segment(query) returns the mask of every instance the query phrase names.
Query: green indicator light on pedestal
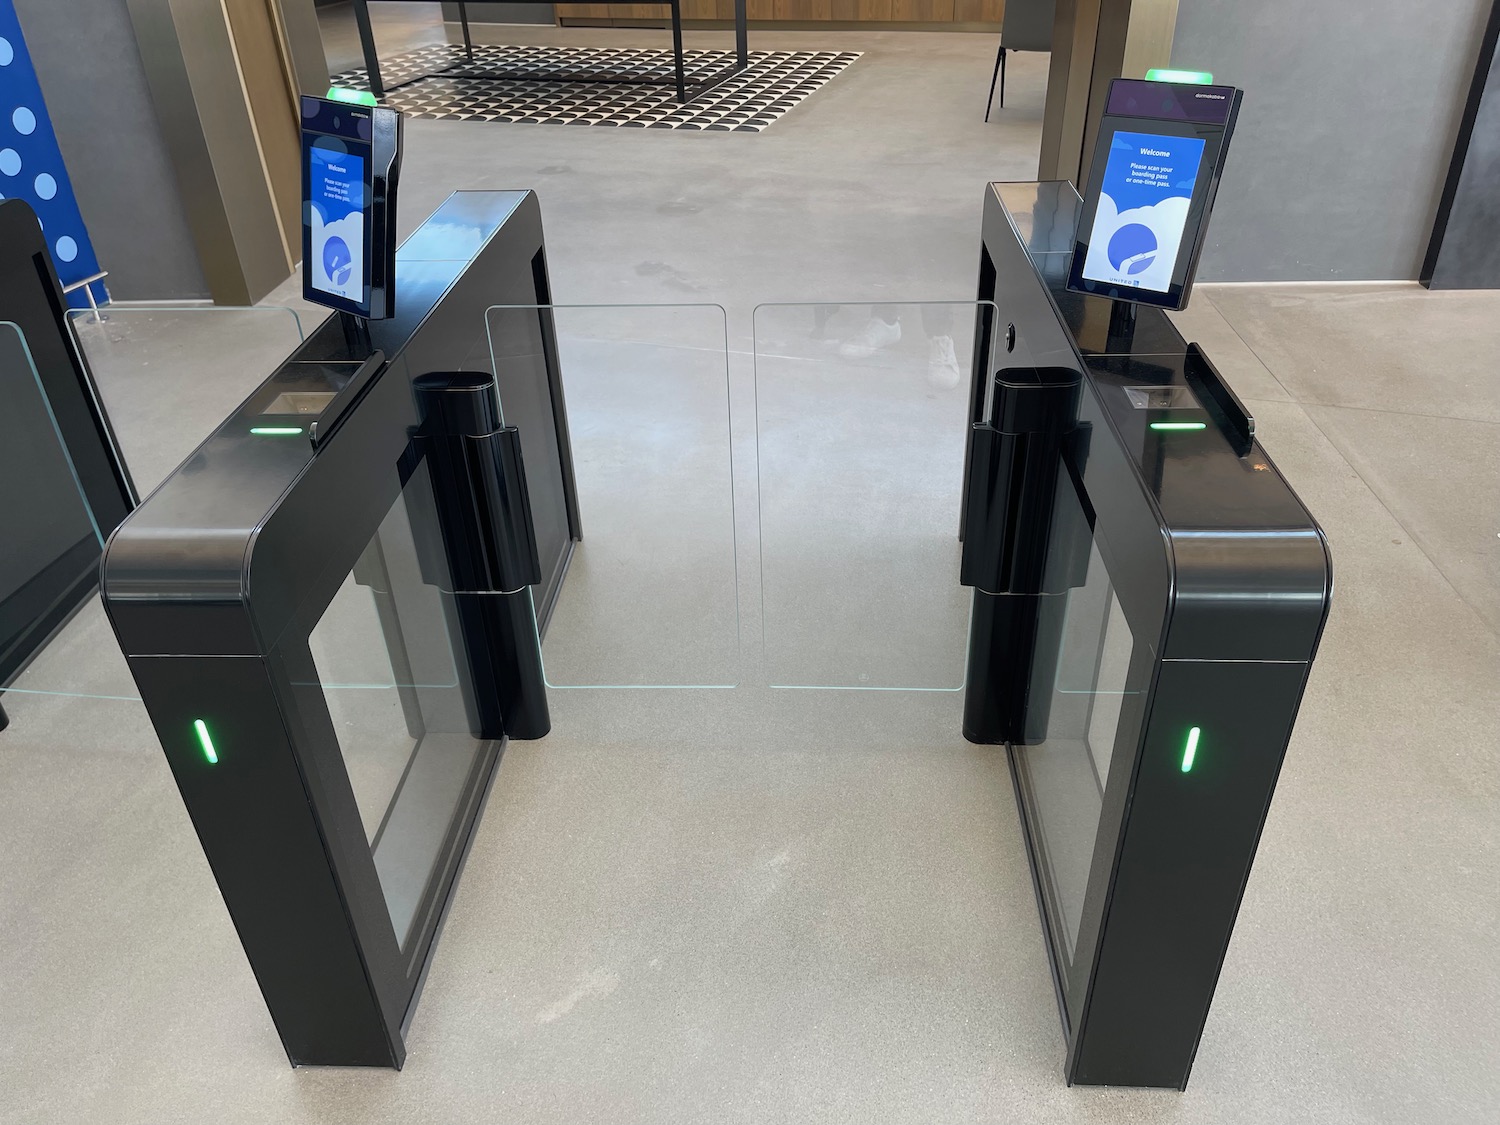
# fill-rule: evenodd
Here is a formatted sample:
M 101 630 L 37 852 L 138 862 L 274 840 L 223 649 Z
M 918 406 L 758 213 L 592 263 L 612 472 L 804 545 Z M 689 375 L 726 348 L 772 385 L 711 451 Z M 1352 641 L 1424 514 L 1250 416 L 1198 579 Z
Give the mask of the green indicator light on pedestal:
M 193 725 L 205 757 L 210 764 L 217 764 L 219 759 L 205 722 L 198 718 Z
M 1156 431 L 1187 431 L 1202 430 L 1206 428 L 1206 423 L 1202 422 L 1186 421 L 1182 422 L 1155 422 L 1149 423 L 1149 429 Z
M 1192 770 L 1201 733 L 1201 728 L 1194 727 L 1189 730 L 1181 764 L 1181 772 L 1187 773 Z
M 378 104 L 374 94 L 369 91 L 363 91 L 331 85 L 325 97 L 330 100 L 373 107 Z
M 252 427 L 249 432 L 254 435 L 267 436 L 292 436 L 302 434 L 304 430 L 300 427 Z
M 1194 84 L 1209 85 L 1213 83 L 1213 75 L 1208 72 L 1203 72 L 1158 68 L 1154 68 L 1147 71 L 1145 76 L 1146 80 L 1182 84 Z

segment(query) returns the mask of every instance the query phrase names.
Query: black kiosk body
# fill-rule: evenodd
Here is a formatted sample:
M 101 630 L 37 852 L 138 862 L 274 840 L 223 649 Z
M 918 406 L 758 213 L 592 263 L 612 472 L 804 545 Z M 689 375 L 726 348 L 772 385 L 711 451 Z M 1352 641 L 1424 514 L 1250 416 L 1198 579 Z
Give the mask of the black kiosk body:
M 512 339 L 487 339 L 484 312 L 489 305 L 549 303 L 539 204 L 534 193 L 456 192 L 396 252 L 399 303 L 394 318 L 353 324 L 344 313 L 330 318 L 117 529 L 107 545 L 101 576 L 105 606 L 289 1057 L 294 1064 L 401 1066 L 404 1030 L 504 739 L 540 737 L 548 728 L 536 619 L 550 612 L 578 530 L 564 407 L 549 317 L 511 322 Z M 507 363 L 500 380 L 515 425 L 501 425 L 491 346 Z
M 1070 1083 L 1184 1088 L 1330 601 L 1332 565 L 1322 532 L 1255 440 L 1253 422 L 1197 346 L 1186 343 L 1160 308 L 1145 306 L 1122 318 L 1118 302 L 1069 289 L 1084 202 L 1068 182 L 990 184 L 985 194 L 979 298 L 995 304 L 995 321 L 981 320 L 977 355 L 986 356 L 994 334 L 999 373 L 976 368 L 972 388 L 963 581 L 975 588 L 964 732 L 971 741 L 1007 744 L 1067 1040 L 1066 1077 Z

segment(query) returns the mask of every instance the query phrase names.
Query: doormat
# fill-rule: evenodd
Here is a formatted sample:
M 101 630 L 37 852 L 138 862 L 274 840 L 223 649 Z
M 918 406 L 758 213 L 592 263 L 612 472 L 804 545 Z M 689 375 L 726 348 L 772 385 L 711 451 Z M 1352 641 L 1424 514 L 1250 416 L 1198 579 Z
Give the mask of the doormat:
M 639 85 L 640 80 L 665 81 L 674 78 L 673 56 L 670 50 L 651 49 L 475 44 L 473 64 L 466 63 L 462 47 L 438 44 L 381 61 L 381 74 L 388 91 L 384 103 L 416 119 L 492 121 L 712 131 L 762 131 L 861 57 L 861 52 L 751 51 L 748 67 L 685 105 L 677 104 L 675 85 Z M 685 51 L 686 82 L 689 89 L 734 65 L 733 51 Z M 504 71 L 504 79 L 432 77 L 394 91 L 388 87 L 450 67 L 476 72 Z M 367 73 L 362 67 L 332 76 L 335 85 L 368 90 Z

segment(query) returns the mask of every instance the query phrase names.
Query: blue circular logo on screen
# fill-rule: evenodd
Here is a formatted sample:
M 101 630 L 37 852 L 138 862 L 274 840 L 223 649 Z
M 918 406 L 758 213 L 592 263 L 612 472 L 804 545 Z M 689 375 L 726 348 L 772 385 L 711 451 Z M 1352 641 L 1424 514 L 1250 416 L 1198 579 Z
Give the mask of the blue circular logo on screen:
M 1158 245 L 1154 234 L 1150 228 L 1140 223 L 1130 223 L 1119 228 L 1110 239 L 1107 248 L 1107 257 L 1115 269 L 1134 275 L 1148 268 L 1153 262 Z
M 325 242 L 323 250 L 323 262 L 327 276 L 338 286 L 343 287 L 349 283 L 352 270 L 352 258 L 349 248 L 342 238 L 333 235 Z

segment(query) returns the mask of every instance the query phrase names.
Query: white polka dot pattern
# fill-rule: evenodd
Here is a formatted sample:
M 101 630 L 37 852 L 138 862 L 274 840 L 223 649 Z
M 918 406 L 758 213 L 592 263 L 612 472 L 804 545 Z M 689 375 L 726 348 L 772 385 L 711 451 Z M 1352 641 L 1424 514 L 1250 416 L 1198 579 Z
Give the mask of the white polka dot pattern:
M 60 280 L 67 285 L 99 272 L 100 268 L 72 189 L 38 78 L 13 4 L 0 3 L 0 198 L 24 201 L 35 214 L 49 248 Z M 109 298 L 102 282 L 91 282 L 88 295 L 77 289 L 67 297 L 71 305 L 86 305 L 89 294 L 102 303 Z

